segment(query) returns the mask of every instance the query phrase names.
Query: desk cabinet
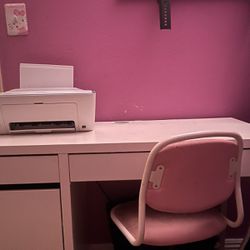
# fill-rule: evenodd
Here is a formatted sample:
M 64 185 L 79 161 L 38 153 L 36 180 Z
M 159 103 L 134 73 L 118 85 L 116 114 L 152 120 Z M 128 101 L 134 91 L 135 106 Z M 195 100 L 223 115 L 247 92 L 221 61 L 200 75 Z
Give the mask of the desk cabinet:
M 39 250 L 63 250 L 62 229 L 59 189 L 43 189 L 41 190 L 0 190 L 0 249 L 7 250 L 30 250 L 34 249 Z
M 7 250 L 63 250 L 62 216 L 61 209 L 61 203 L 59 183 L 58 157 L 55 155 L 31 156 L 4 156 L 0 157 L 0 249 Z

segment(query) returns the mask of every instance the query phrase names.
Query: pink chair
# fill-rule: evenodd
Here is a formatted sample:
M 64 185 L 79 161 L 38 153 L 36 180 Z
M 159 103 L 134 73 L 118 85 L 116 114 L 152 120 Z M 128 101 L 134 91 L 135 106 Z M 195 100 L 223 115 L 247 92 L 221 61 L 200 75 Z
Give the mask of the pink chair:
M 116 225 L 132 245 L 137 246 L 143 244 L 157 246 L 166 246 L 189 243 L 206 239 L 220 234 L 227 226 L 236 227 L 242 223 L 244 217 L 240 183 L 240 171 L 243 142 L 239 134 L 222 132 L 202 132 L 193 134 L 183 135 L 161 142 L 154 146 L 148 157 L 141 183 L 139 197 L 139 201 L 132 201 L 115 206 L 111 211 L 111 218 Z M 219 206 L 226 201 L 233 192 L 235 192 L 237 212 L 237 218 L 233 222 L 224 216 Z

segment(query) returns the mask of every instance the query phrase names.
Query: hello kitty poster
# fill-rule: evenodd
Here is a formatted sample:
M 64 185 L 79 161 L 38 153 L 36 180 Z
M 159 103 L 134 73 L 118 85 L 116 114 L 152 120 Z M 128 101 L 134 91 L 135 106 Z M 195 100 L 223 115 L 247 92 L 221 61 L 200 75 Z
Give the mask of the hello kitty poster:
M 23 35 L 27 35 L 28 33 L 27 17 L 26 12 L 26 7 L 24 3 L 19 3 L 21 4 L 5 4 L 5 11 L 6 19 L 7 31 L 8 35 L 12 36 Z

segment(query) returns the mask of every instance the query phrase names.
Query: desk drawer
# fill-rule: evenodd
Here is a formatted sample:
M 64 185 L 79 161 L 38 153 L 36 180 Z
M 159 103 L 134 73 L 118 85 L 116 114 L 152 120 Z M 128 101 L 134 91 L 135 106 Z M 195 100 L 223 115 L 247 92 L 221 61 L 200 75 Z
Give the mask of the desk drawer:
M 108 153 L 98 154 L 78 154 L 69 156 L 70 172 L 70 177 L 72 182 L 83 181 L 110 180 L 130 180 L 141 179 L 148 153 L 141 153 L 114 153 L 106 154 Z
M 59 182 L 58 159 L 57 155 L 52 155 L 48 156 L 16 156 L 0 157 L 0 184 L 16 184 L 37 183 L 48 183 Z
M 242 163 L 241 176 L 250 176 L 250 149 L 244 149 L 243 152 L 242 159 Z

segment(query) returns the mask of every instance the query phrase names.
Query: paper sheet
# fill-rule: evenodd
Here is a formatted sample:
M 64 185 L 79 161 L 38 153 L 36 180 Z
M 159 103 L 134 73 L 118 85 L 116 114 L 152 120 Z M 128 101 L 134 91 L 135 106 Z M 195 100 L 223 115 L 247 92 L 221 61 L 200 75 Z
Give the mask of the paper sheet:
M 47 88 L 54 87 L 52 88 L 61 87 L 73 87 L 73 73 L 74 67 L 72 66 L 59 65 L 39 64 L 35 64 L 21 63 L 20 66 L 20 88 Z

